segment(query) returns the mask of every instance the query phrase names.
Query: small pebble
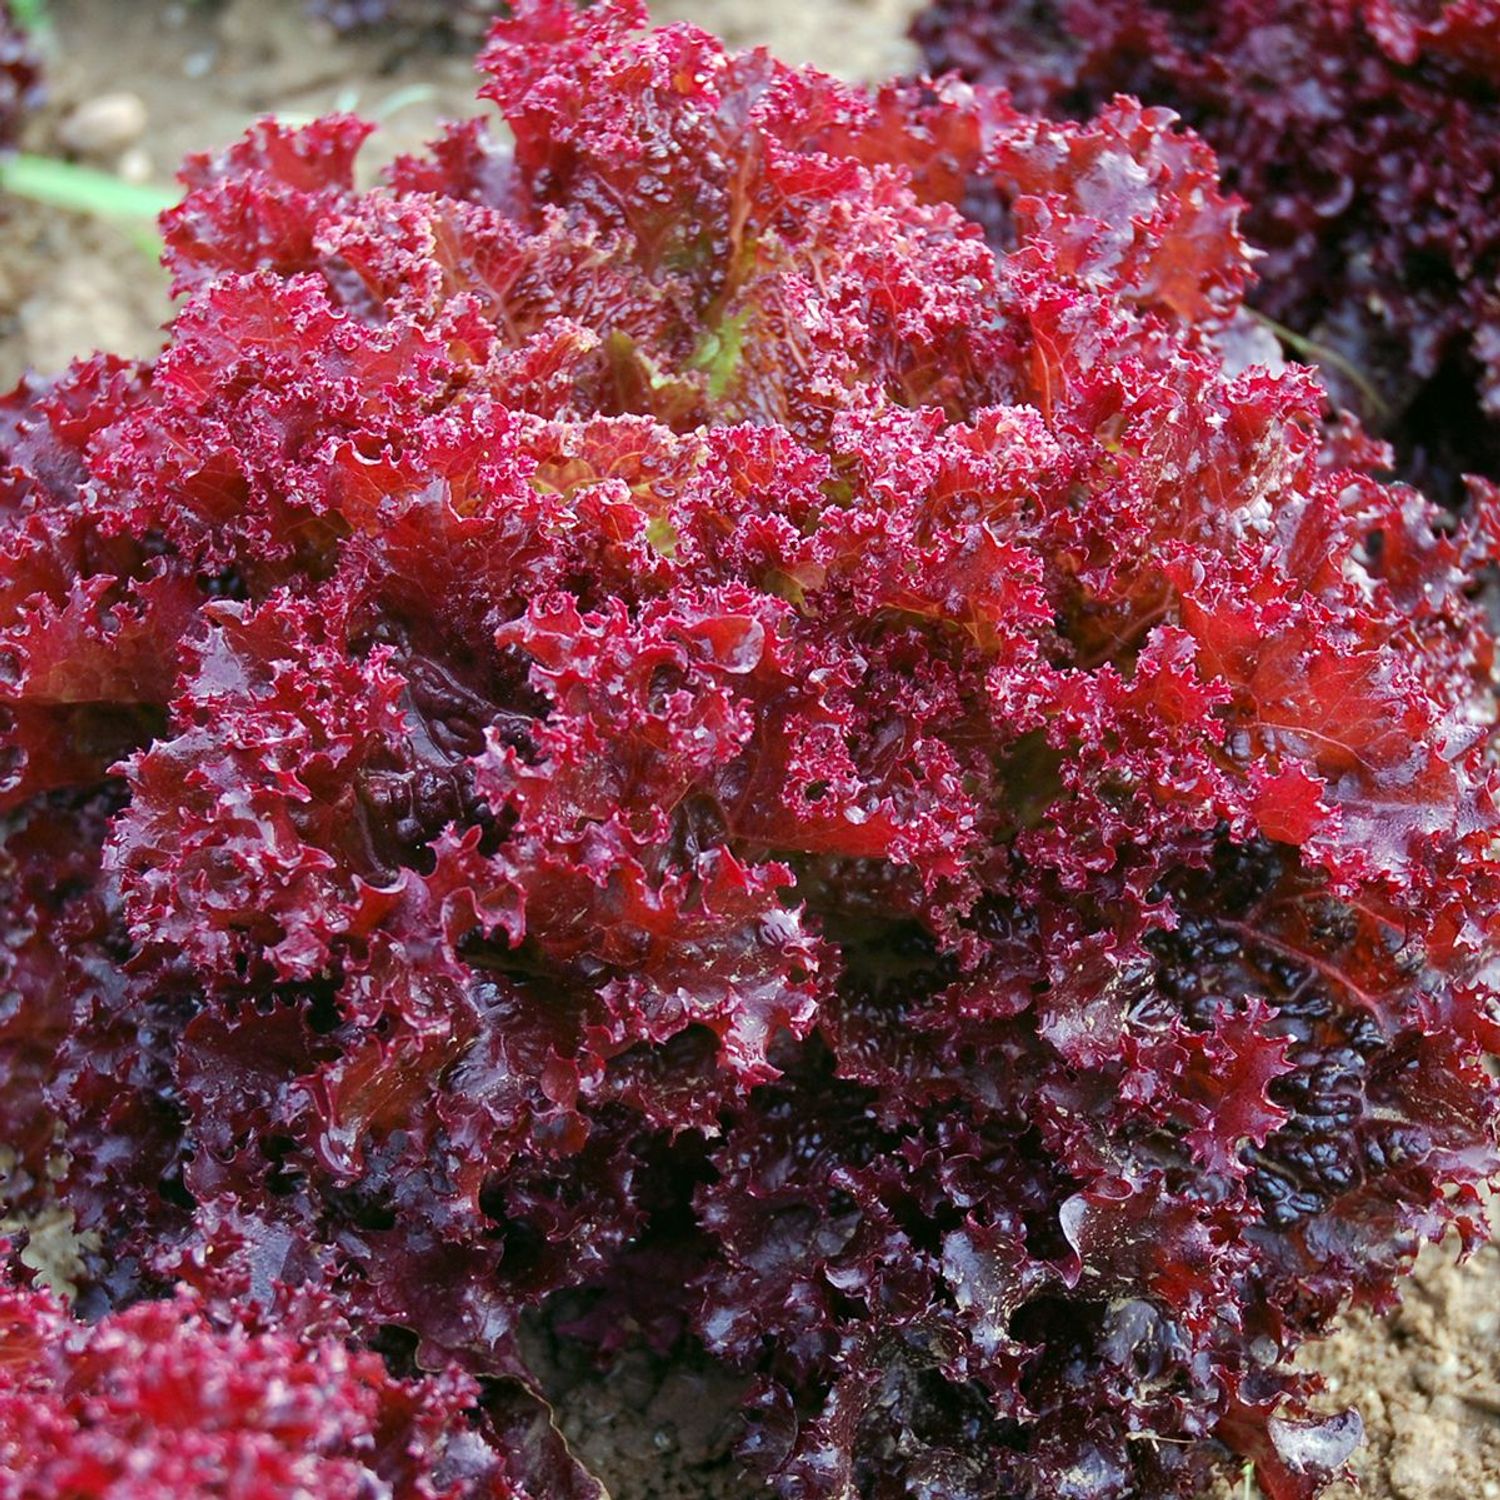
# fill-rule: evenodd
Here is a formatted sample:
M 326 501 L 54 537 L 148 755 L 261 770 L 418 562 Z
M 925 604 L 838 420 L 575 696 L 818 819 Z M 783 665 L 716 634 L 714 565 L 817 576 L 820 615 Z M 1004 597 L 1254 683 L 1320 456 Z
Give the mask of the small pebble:
M 133 145 L 144 132 L 147 122 L 147 111 L 144 101 L 135 93 L 120 91 L 97 95 L 80 103 L 65 118 L 58 127 L 57 136 L 62 147 L 81 155 L 97 157 L 111 156 Z
M 149 182 L 154 174 L 154 163 L 150 155 L 142 147 L 136 146 L 128 149 L 121 154 L 116 164 L 116 172 L 121 179 L 129 183 L 137 185 Z

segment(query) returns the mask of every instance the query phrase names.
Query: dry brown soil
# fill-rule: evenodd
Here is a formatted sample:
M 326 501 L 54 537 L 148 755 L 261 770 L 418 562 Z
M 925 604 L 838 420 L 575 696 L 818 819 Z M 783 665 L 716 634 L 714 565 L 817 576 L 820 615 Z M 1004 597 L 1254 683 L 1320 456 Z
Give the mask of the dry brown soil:
M 391 38 L 340 40 L 306 22 L 298 0 L 176 0 L 52 0 L 48 49 L 51 100 L 29 126 L 28 148 L 57 153 L 77 108 L 104 95 L 128 90 L 145 105 L 144 129 L 98 153 L 97 165 L 165 183 L 183 153 L 224 144 L 261 112 L 308 117 L 332 108 L 355 108 L 383 121 L 369 164 L 421 144 L 439 118 L 469 112 L 475 79 L 467 59 L 426 41 Z M 1428 1252 L 1399 1312 L 1382 1324 L 1357 1316 L 1316 1354 L 1334 1404 L 1360 1406 L 1370 1435 L 1356 1462 L 1364 1494 L 1374 1500 L 1489 1500 L 1500 1495 L 1500 1249 L 1492 1247 L 1462 1268 L 1443 1249 Z M 0 213 L 0 381 L 7 385 L 28 365 L 49 373 L 96 346 L 143 357 L 156 349 L 169 303 L 148 239 L 125 228 L 9 200 Z M 709 1375 L 626 1366 L 605 1382 L 577 1373 L 567 1379 L 559 1416 L 577 1448 L 610 1470 L 614 1500 L 734 1500 L 751 1493 L 735 1476 L 713 1414 L 725 1406 Z M 740 44 L 767 44 L 789 59 L 815 63 L 849 76 L 875 76 L 911 65 L 914 54 L 902 34 L 913 0 L 657 0 L 659 19 L 691 19 Z

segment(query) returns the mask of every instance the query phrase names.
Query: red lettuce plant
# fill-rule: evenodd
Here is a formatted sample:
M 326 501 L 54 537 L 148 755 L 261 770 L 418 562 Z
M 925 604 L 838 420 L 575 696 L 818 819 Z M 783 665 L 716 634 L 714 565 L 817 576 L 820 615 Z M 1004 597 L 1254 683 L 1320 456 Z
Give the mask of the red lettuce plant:
M 606 1357 L 632 1341 L 721 1360 L 746 1393 L 742 1454 L 784 1496 L 1188 1494 L 1215 1465 L 1250 1458 L 1274 1500 L 1311 1495 L 1358 1438 L 1353 1415 L 1311 1417 L 1289 1355 L 1353 1301 L 1385 1307 L 1423 1237 L 1481 1231 L 1476 1187 L 1495 1170 L 1492 640 L 1474 583 L 1497 538 L 1492 493 L 1460 525 L 1368 474 L 1378 449 L 1324 417 L 1311 373 L 1246 362 L 1258 345 L 1239 308 L 1251 264 L 1205 146 L 1125 101 L 1085 125 L 1050 124 L 958 83 L 863 92 L 679 28 L 642 35 L 637 5 L 528 0 L 496 28 L 483 62 L 514 146 L 464 124 L 371 192 L 351 186 L 363 125 L 339 116 L 298 131 L 264 123 L 222 157 L 193 160 L 166 234 L 184 306 L 153 366 L 96 359 L 0 408 L 0 691 L 6 940 L 0 1138 L 19 1143 L 18 1195 L 60 1194 L 90 1237 L 81 1296 L 90 1315 L 191 1282 L 212 1311 L 328 1298 L 359 1336 L 420 1365 L 530 1381 L 528 1314 Z
M 1186 6 L 1163 0 L 932 0 L 913 28 L 931 66 L 1010 88 L 1022 108 L 1085 118 L 1120 91 L 1175 110 L 1217 149 L 1226 184 L 1246 199 L 1246 233 L 1265 252 L 1253 301 L 1274 319 L 1315 341 L 1326 378 L 1338 398 L 1396 441 L 1404 474 L 1448 500 L 1459 497 L 1463 472 L 1500 475 L 1500 217 L 1493 211 L 1500 164 L 1500 7 L 1491 0 L 1218 0 Z

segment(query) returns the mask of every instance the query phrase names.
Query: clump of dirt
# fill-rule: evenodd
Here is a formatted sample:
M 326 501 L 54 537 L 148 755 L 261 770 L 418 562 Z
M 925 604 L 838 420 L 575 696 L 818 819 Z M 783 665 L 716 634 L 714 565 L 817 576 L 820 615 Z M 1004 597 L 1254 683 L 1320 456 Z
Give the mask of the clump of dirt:
M 341 39 L 308 20 L 299 0 L 51 0 L 46 46 L 50 99 L 28 124 L 24 147 L 49 154 L 92 148 L 94 164 L 138 180 L 166 183 L 184 153 L 224 146 L 260 113 L 307 119 L 336 108 L 358 109 L 383 125 L 367 157 L 368 169 L 431 138 L 440 119 L 472 113 L 476 80 L 469 59 L 420 36 L 390 34 Z M 1447 1248 L 1426 1252 L 1400 1310 L 1384 1323 L 1359 1314 L 1307 1359 L 1328 1377 L 1328 1406 L 1358 1405 L 1369 1436 L 1354 1461 L 1365 1500 L 1500 1500 L 1500 1248 L 1492 1246 L 1461 1267 Z M 102 222 L 13 200 L 0 201 L 0 385 L 9 386 L 28 366 L 50 374 L 93 348 L 149 358 L 171 306 L 148 229 Z M 734 1393 L 720 1372 L 628 1355 L 606 1374 L 572 1364 L 558 1353 L 550 1386 L 563 1432 L 584 1459 L 609 1478 L 612 1500 L 746 1500 L 764 1491 L 742 1477 L 732 1455 Z M 917 67 L 904 31 L 917 0 L 655 0 L 657 20 L 693 20 L 739 45 L 768 45 L 780 55 L 851 77 L 877 77 Z M 71 1242 L 63 1219 L 35 1226 L 27 1257 L 66 1284 Z M 116 130 L 79 134 L 80 111 L 114 118 Z M 1217 1492 L 1240 1500 L 1238 1482 Z

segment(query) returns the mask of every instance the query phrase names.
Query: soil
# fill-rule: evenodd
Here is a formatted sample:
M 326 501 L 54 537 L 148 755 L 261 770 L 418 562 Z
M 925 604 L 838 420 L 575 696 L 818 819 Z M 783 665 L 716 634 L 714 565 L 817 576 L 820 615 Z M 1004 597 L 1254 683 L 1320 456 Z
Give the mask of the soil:
M 1366 1495 L 1406 1500 L 1491 1500 L 1500 1495 L 1500 1369 L 1495 1356 L 1500 1325 L 1500 1247 L 1491 1244 L 1466 1266 L 1455 1266 L 1453 1256 L 1435 1250 L 1427 1256 L 1400 1309 L 1383 1323 L 1359 1316 L 1318 1351 L 1314 1363 L 1327 1374 L 1331 1396 L 1361 1409 L 1368 1440 L 1354 1462 Z
M 306 118 L 333 108 L 354 108 L 382 122 L 367 158 L 368 169 L 430 138 L 439 119 L 471 112 L 475 77 L 465 56 L 426 37 L 337 38 L 306 20 L 299 0 L 50 0 L 46 37 L 50 99 L 28 125 L 27 149 L 54 154 L 78 135 L 78 107 L 125 90 L 145 105 L 143 129 L 135 107 L 116 111 L 117 138 L 94 144 L 93 164 L 141 180 L 165 182 L 184 153 L 225 144 L 262 112 Z M 1400 1310 L 1382 1323 L 1357 1314 L 1309 1360 L 1327 1375 L 1329 1406 L 1358 1405 L 1368 1434 L 1354 1465 L 1368 1500 L 1500 1500 L 1500 1246 L 1491 1246 L 1461 1268 L 1444 1247 L 1425 1254 Z M 0 205 L 0 386 L 8 386 L 29 366 L 48 374 L 95 347 L 147 358 L 157 349 L 170 304 L 149 233 L 12 200 Z M 559 1367 L 555 1384 L 559 1424 L 574 1447 L 608 1476 L 612 1500 L 745 1500 L 760 1492 L 738 1477 L 727 1450 L 729 1395 L 711 1373 L 629 1362 L 605 1377 Z M 914 0 L 656 0 L 657 19 L 692 19 L 738 44 L 767 44 L 788 60 L 812 62 L 850 77 L 875 77 L 915 65 L 904 31 Z M 66 1262 L 66 1235 L 42 1261 Z M 1244 1495 L 1238 1483 L 1221 1489 L 1223 1500 Z

